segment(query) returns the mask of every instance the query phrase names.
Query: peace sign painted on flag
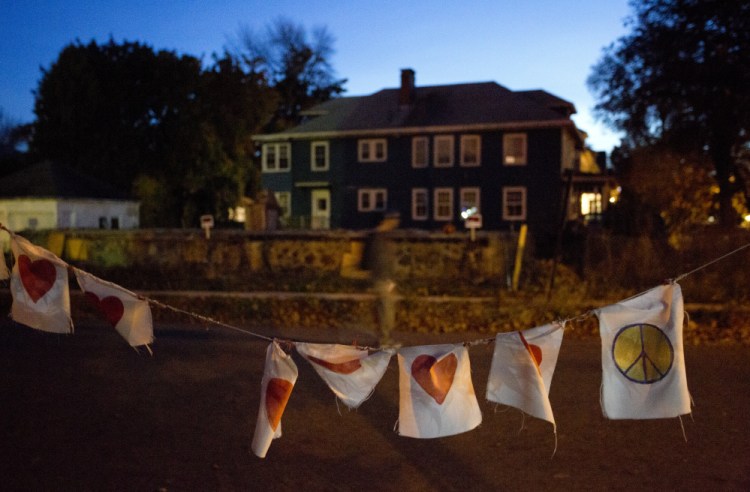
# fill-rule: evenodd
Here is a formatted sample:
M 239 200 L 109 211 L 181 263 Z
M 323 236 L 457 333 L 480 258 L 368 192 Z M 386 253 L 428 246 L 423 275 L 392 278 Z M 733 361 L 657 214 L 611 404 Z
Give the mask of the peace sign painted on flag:
M 670 372 L 674 358 L 674 350 L 668 336 L 658 326 L 643 323 L 630 325 L 621 328 L 615 337 L 612 346 L 612 354 L 615 365 L 622 375 L 631 381 L 641 384 L 651 384 L 661 380 Z

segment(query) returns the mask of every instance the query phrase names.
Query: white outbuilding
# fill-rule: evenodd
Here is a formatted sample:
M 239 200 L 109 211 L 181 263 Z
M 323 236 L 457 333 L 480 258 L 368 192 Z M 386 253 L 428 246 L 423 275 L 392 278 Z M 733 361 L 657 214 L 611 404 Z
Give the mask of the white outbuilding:
M 45 161 L 0 178 L 0 222 L 13 231 L 48 229 L 94 228 L 101 229 L 131 229 L 139 227 L 139 201 L 132 199 L 128 194 L 61 164 Z

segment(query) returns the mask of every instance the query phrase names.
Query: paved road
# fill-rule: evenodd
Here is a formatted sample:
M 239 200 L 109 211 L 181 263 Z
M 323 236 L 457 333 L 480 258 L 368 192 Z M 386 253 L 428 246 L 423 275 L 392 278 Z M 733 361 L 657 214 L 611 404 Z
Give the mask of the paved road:
M 4 321 L 0 322 L 0 472 L 5 490 L 464 490 L 750 490 L 750 354 L 746 347 L 688 347 L 686 354 L 689 386 L 696 405 L 693 418 L 683 419 L 688 442 L 684 442 L 679 420 L 611 421 L 603 419 L 598 401 L 601 370 L 597 340 L 564 340 L 550 396 L 558 424 L 558 452 L 551 458 L 555 442 L 550 424 L 489 404 L 483 398 L 492 350 L 490 345 L 470 348 L 474 384 L 483 413 L 483 424 L 476 430 L 450 438 L 423 440 L 401 437 L 392 432 L 397 416 L 398 375 L 395 358 L 373 396 L 356 412 L 337 406 L 332 395 L 309 366 L 295 354 L 300 375 L 283 419 L 283 437 L 273 443 L 265 460 L 257 459 L 249 450 L 257 409 L 266 342 L 234 332 L 188 326 L 158 326 L 154 357 L 135 353 L 109 328 L 96 324 L 78 324 L 75 336 L 48 335 Z M 286 330 L 279 336 L 320 341 L 350 341 L 354 333 Z M 471 336 L 397 334 L 406 345 L 463 341 Z

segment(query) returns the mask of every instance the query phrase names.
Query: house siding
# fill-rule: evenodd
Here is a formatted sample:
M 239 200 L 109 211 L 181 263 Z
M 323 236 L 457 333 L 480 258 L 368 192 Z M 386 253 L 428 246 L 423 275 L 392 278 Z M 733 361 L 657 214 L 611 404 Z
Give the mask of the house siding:
M 490 230 L 507 230 L 520 225 L 502 219 L 502 187 L 517 186 L 526 187 L 526 222 L 534 224 L 535 234 L 549 235 L 554 233 L 558 223 L 564 183 L 561 173 L 563 154 L 563 131 L 558 128 L 525 130 L 515 130 L 511 133 L 525 133 L 527 137 L 527 164 L 511 166 L 503 164 L 503 131 L 462 133 L 426 132 L 422 134 L 429 139 L 429 162 L 427 167 L 417 168 L 412 166 L 412 135 L 387 137 L 387 159 L 383 162 L 358 162 L 358 138 L 329 139 L 329 171 L 312 171 L 310 164 L 311 140 L 297 140 L 292 143 L 292 164 L 289 172 L 262 174 L 262 187 L 275 191 L 291 191 L 294 216 L 308 216 L 311 212 L 310 190 L 322 187 L 331 191 L 331 228 L 362 229 L 374 227 L 382 216 L 382 211 L 358 212 L 358 190 L 365 188 L 382 188 L 387 190 L 387 209 L 401 212 L 403 228 L 440 229 L 449 222 L 462 229 L 460 194 L 461 188 L 479 187 L 484 228 Z M 468 167 L 460 165 L 460 138 L 464 134 L 479 135 L 481 140 L 480 165 Z M 435 167 L 433 161 L 435 135 L 448 135 L 454 138 L 454 165 L 449 167 Z M 453 189 L 452 221 L 434 220 L 433 192 L 435 188 L 449 188 Z M 428 219 L 415 221 L 411 215 L 412 188 L 428 189 Z
M 512 91 L 493 82 L 419 87 L 408 84 L 400 89 L 385 89 L 369 96 L 336 99 L 318 106 L 311 113 L 313 117 L 282 133 L 256 136 L 263 143 L 282 141 L 292 142 L 292 167 L 286 176 L 264 172 L 262 185 L 275 191 L 292 191 L 294 216 L 310 215 L 310 195 L 315 186 L 325 186 L 331 193 L 330 227 L 357 230 L 375 227 L 385 211 L 400 211 L 402 228 L 440 230 L 449 224 L 461 231 L 464 227 L 461 216 L 462 190 L 478 191 L 483 230 L 516 230 L 523 220 L 538 240 L 551 241 L 560 225 L 562 200 L 566 187 L 566 172 L 578 170 L 577 160 L 585 138 L 569 117 L 576 110 L 572 104 L 544 91 Z M 365 140 L 386 140 L 385 159 L 381 162 L 359 162 L 358 141 Z M 311 172 L 310 167 L 311 142 L 326 140 L 329 148 L 329 170 L 324 173 Z M 462 137 L 479 137 L 479 164 L 461 165 Z M 427 143 L 426 165 L 417 168 L 412 165 L 413 138 L 424 138 Z M 439 188 L 451 191 L 450 213 L 436 220 L 436 192 Z M 450 145 L 440 137 L 452 138 L 452 165 L 444 160 L 436 161 L 436 144 Z M 504 196 L 519 199 L 519 194 L 509 195 L 509 186 L 518 190 L 525 201 L 510 208 L 503 203 Z M 420 203 L 420 217 L 412 218 L 414 190 L 428 203 Z M 371 208 L 383 196 L 379 190 L 386 190 L 387 198 L 384 210 Z M 412 95 L 408 103 L 398 102 L 404 89 Z M 359 210 L 361 196 L 371 200 L 361 203 L 369 210 Z M 518 217 L 518 222 L 504 219 L 506 215 Z M 507 138 L 511 134 L 524 135 L 519 139 Z M 514 161 L 505 162 L 505 150 Z M 464 138 L 464 142 L 476 145 L 477 141 Z

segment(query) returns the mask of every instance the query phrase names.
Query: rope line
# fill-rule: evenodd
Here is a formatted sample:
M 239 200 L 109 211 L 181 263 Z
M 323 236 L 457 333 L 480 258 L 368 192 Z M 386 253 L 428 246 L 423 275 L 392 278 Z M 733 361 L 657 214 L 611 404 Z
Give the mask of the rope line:
M 154 306 L 188 316 L 227 329 L 263 340 L 284 342 L 290 345 L 302 342 L 299 340 L 281 340 L 276 337 L 271 337 L 235 326 L 204 315 L 182 309 L 132 292 L 118 285 L 106 281 L 102 281 L 127 293 L 132 294 Z M 677 276 L 667 282 L 675 283 L 714 264 L 740 252 L 750 246 L 749 242 L 692 270 Z M 595 315 L 595 310 L 590 310 L 582 314 L 554 321 L 555 327 L 549 333 L 558 329 L 566 329 L 569 323 L 581 322 Z M 495 342 L 495 337 L 490 337 L 461 342 L 466 347 L 489 344 Z M 358 349 L 375 350 L 381 350 L 401 347 L 397 345 L 392 347 L 384 346 L 375 347 L 355 345 Z M 619 302 L 624 302 L 640 296 L 652 290 L 657 287 L 652 287 Z M 17 235 L 0 223 L 0 230 L 5 230 L 13 239 Z M 71 269 L 90 275 L 86 272 L 66 264 Z

